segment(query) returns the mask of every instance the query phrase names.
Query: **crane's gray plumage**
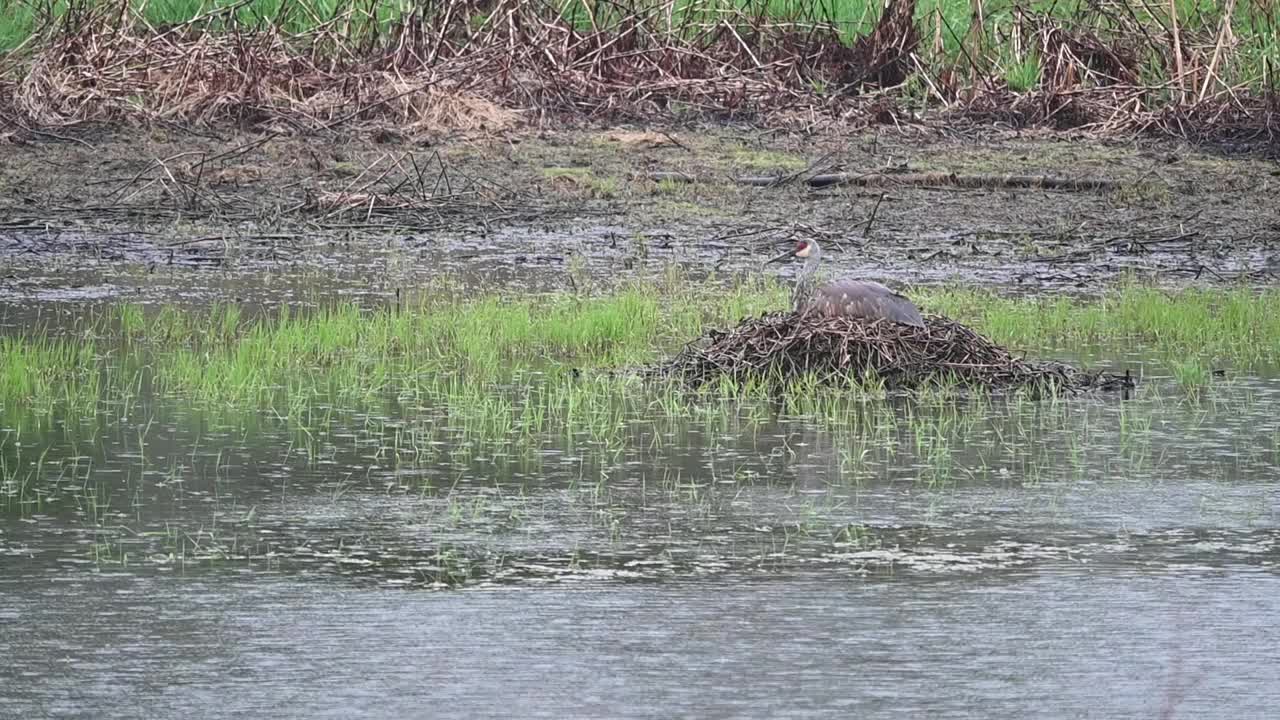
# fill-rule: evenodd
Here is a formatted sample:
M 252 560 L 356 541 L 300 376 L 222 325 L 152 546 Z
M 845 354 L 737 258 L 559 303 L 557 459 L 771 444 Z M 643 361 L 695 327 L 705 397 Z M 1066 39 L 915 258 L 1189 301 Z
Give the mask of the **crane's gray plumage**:
M 877 282 L 856 280 L 850 278 L 819 285 L 815 277 L 821 257 L 821 248 L 813 240 L 800 240 L 794 248 L 770 260 L 775 262 L 794 257 L 804 259 L 804 264 L 793 291 L 793 310 L 804 314 L 817 313 L 826 316 L 842 316 L 881 319 L 918 327 L 925 327 L 924 321 L 915 305 L 906 297 Z

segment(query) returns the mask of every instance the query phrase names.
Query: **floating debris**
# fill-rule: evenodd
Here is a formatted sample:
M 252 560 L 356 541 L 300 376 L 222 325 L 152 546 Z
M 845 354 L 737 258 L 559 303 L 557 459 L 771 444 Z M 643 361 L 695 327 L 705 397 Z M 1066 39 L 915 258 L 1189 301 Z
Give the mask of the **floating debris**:
M 680 378 L 695 387 L 726 376 L 742 382 L 754 378 L 776 378 L 785 382 L 808 375 L 831 384 L 878 380 L 891 389 L 914 389 L 925 385 L 954 382 L 963 386 L 1002 389 L 1025 387 L 1046 391 L 1132 390 L 1135 380 L 1130 374 L 1119 375 L 1083 370 L 1055 361 L 1031 361 L 1017 356 L 958 322 L 936 315 L 926 315 L 926 328 L 880 320 L 787 313 L 771 313 L 745 320 L 730 331 L 712 330 L 655 371 L 665 376 Z

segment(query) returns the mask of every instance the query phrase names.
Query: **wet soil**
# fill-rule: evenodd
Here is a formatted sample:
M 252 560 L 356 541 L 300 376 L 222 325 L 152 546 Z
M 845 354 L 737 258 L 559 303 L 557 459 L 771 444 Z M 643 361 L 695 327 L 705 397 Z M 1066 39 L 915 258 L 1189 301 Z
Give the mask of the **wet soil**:
M 719 127 L 663 129 L 620 128 L 410 140 L 386 131 L 344 137 L 200 136 L 163 130 L 86 129 L 44 142 L 0 146 L 0 295 L 6 300 L 90 300 L 126 297 L 300 301 L 317 291 L 388 297 L 444 272 L 485 283 L 559 288 L 573 283 L 576 270 L 611 279 L 659 272 L 674 261 L 697 273 L 755 271 L 767 253 L 799 236 L 820 238 L 840 271 L 901 283 L 977 282 L 999 286 L 1085 290 L 1129 274 L 1167 282 L 1272 282 L 1280 273 L 1280 162 L 1256 158 L 1232 158 L 1175 144 L 1106 143 L 1027 135 L 803 135 Z M 1001 187 L 998 178 L 1009 175 L 1106 182 L 1105 190 L 1084 190 Z M 914 185 L 898 179 L 937 171 L 993 181 L 990 186 Z M 815 188 L 806 179 L 832 171 L 876 179 L 870 184 Z M 743 178 L 778 177 L 769 188 L 743 184 Z

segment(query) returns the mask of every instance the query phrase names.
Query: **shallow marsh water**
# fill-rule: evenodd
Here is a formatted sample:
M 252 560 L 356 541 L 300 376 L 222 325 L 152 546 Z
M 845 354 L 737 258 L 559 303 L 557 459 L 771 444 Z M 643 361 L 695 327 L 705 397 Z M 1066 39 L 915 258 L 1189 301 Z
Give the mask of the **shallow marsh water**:
M 356 409 L 316 404 L 302 421 L 284 422 L 273 412 L 199 410 L 179 397 L 145 398 L 66 424 L 53 417 L 5 415 L 1 448 L 6 470 L 0 497 L 0 637 L 5 717 L 280 716 L 811 717 L 817 715 L 980 717 L 1266 717 L 1280 695 L 1276 565 L 1280 538 L 1280 375 L 1235 373 L 1190 395 L 1140 352 L 1047 348 L 1045 353 L 1146 372 L 1139 394 L 1035 402 L 1017 398 L 854 401 L 814 415 L 751 401 L 687 405 L 660 396 L 628 398 L 620 413 L 545 420 L 526 433 L 495 433 L 431 399 Z

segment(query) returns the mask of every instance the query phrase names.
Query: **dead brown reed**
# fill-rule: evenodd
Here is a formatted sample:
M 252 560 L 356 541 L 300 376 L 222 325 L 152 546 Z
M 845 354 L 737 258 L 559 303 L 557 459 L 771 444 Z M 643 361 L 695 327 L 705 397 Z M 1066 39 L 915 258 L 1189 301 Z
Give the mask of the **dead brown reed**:
M 1280 123 L 1280 99 L 1272 80 L 1261 93 L 1250 89 L 1248 82 L 1228 83 L 1217 69 L 1226 44 L 1239 46 L 1239 37 L 1228 43 L 1229 14 L 1218 25 L 1195 28 L 1180 27 L 1176 17 L 1167 26 L 1120 4 L 1098 3 L 1099 12 L 1106 17 L 1108 28 L 1105 38 L 1095 29 L 1042 15 L 1023 13 L 1018 30 L 1039 59 L 1041 76 L 1035 89 L 1018 94 L 994 82 L 976 88 L 966 101 L 953 103 L 947 110 L 952 117 L 994 116 L 1017 126 L 1041 126 L 1076 129 L 1101 134 L 1153 132 L 1192 140 L 1263 139 L 1274 143 Z M 1198 83 L 1199 93 L 1187 93 L 1185 88 Z
M 916 18 L 916 0 L 891 0 L 871 33 L 851 43 L 843 30 L 819 18 L 817 2 L 782 15 L 765 0 L 698 6 L 676 13 L 671 0 L 613 0 L 584 4 L 572 14 L 549 0 L 471 0 L 425 5 L 387 25 L 353 33 L 349 14 L 315 24 L 305 32 L 287 33 L 280 24 L 241 25 L 231 7 L 170 27 L 151 27 L 126 0 L 73 0 L 0 68 L 0 108 L 13 124 L 47 128 L 91 121 L 165 122 L 201 125 L 232 123 L 283 132 L 308 131 L 371 120 L 417 131 L 505 129 L 523 120 L 542 122 L 554 117 L 667 119 L 729 117 L 779 124 L 916 124 L 917 115 L 904 109 L 918 87 L 941 116 L 1107 133 L 1151 131 L 1187 137 L 1275 138 L 1280 106 L 1269 60 L 1260 63 L 1263 77 L 1250 80 L 1226 73 L 1243 43 L 1227 20 L 1189 24 L 1104 0 L 1090 3 L 1091 25 L 1020 9 L 1007 35 L 987 37 L 977 24 L 954 55 L 942 51 L 944 37 L 958 34 L 940 15 Z M 1011 47 L 1013 55 L 1037 58 L 1040 77 L 1029 90 L 1013 92 L 997 70 Z M 300 5 L 285 3 L 280 14 L 304 12 Z

